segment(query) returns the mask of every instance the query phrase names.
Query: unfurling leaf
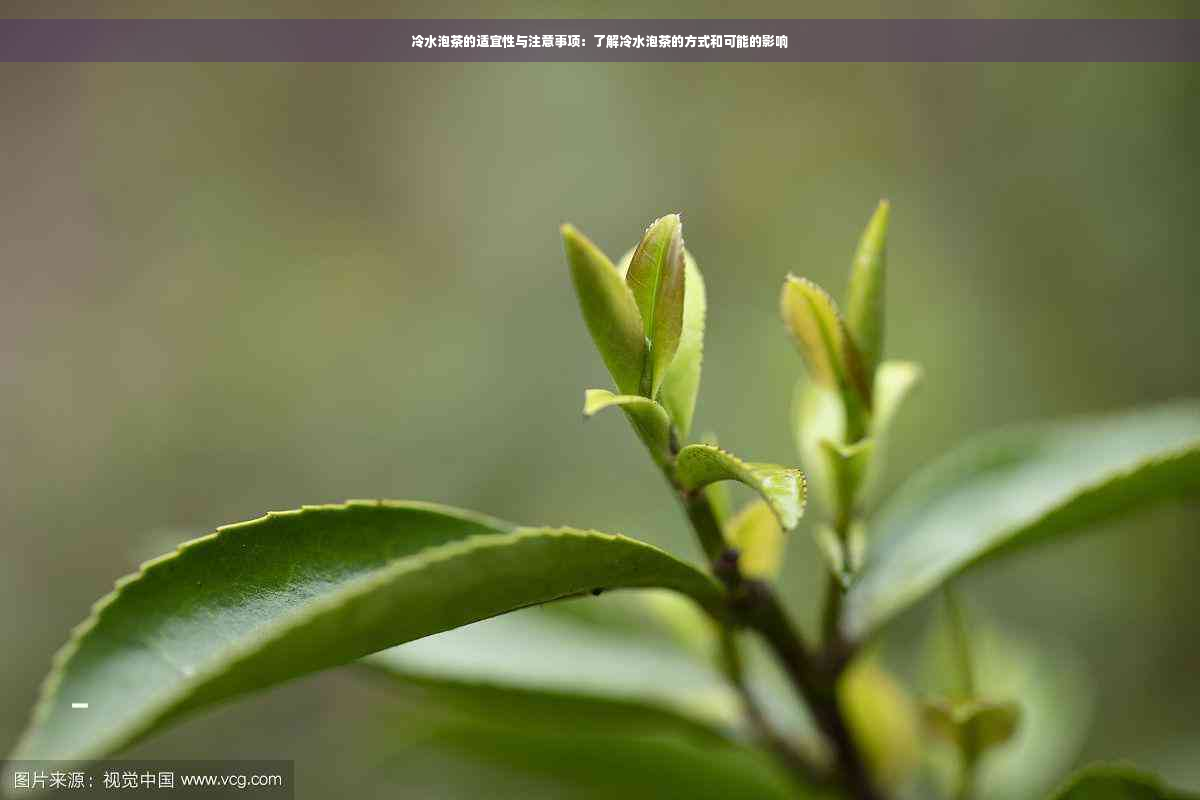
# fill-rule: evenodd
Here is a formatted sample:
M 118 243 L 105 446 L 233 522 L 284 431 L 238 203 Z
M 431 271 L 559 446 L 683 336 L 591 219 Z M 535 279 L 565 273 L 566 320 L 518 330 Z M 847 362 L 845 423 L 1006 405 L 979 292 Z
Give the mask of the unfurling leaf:
M 778 576 L 782 564 L 784 549 L 784 535 L 778 519 L 764 499 L 755 499 L 739 510 L 725 525 L 726 538 L 730 545 L 739 551 L 738 565 L 742 573 L 748 577 L 766 580 L 772 580 Z
M 670 459 L 670 420 L 664 408 L 656 402 L 640 395 L 617 395 L 606 390 L 590 389 L 585 392 L 584 416 L 590 417 L 607 408 L 616 406 L 621 408 L 657 463 L 664 464 Z
M 871 388 L 859 354 L 832 299 L 821 287 L 806 279 L 788 275 L 781 294 L 781 315 L 814 381 L 839 392 L 845 407 L 846 441 L 855 441 L 865 433 L 866 417 L 871 407 Z
M 814 541 L 819 551 L 825 559 L 831 575 L 835 577 L 844 588 L 849 586 L 851 577 L 847 550 L 845 544 L 831 525 L 824 523 L 819 523 L 812 528 Z
M 832 576 L 845 588 L 849 587 L 856 573 L 861 569 L 867 549 L 865 526 L 860 519 L 854 519 L 849 524 L 846 536 L 842 538 L 830 524 L 819 523 L 813 527 L 812 532 L 815 544 L 825 560 Z
M 845 438 L 845 414 L 838 393 L 833 389 L 805 380 L 797 381 L 793 403 L 792 416 L 794 437 L 812 492 L 830 516 L 835 516 L 845 500 L 853 500 L 863 512 L 869 510 L 878 491 L 886 465 L 887 448 L 896 414 L 903 401 L 920 380 L 922 372 L 918 364 L 902 361 L 886 361 L 876 370 L 873 413 L 863 442 L 872 442 L 869 457 L 858 465 L 866 470 L 856 477 L 857 483 L 851 486 L 844 481 L 848 477 L 830 457 L 827 446 L 853 454 L 859 444 L 844 446 Z M 847 495 L 847 488 L 854 488 L 853 494 Z
M 695 491 L 717 481 L 732 480 L 741 482 L 758 492 L 769 505 L 786 531 L 796 527 L 803 513 L 806 495 L 805 480 L 800 470 L 772 464 L 748 463 L 715 446 L 702 444 L 693 444 L 682 449 L 676 458 L 676 475 L 681 485 L 688 491 Z
M 896 415 L 906 398 L 922 379 L 922 368 L 914 362 L 890 360 L 881 363 L 875 373 L 874 388 L 874 407 L 868 433 L 875 443 L 870 465 L 860 490 L 861 501 L 866 507 L 871 504 L 879 488 L 886 465 L 888 445 Z
M 100 757 L 122 749 L 188 712 L 305 674 L 351 661 L 376 651 L 513 610 L 601 588 L 661 587 L 683 592 L 711 610 L 720 609 L 721 589 L 710 577 L 654 547 L 620 536 L 568 529 L 523 528 L 485 516 L 432 504 L 365 501 L 272 514 L 254 521 L 226 527 L 147 564 L 98 603 L 58 655 L 14 758 L 79 760 Z M 71 708 L 78 700 L 91 704 L 85 714 Z
M 625 277 L 641 315 L 644 337 L 649 343 L 649 359 L 645 366 L 642 382 L 642 394 L 655 399 L 679 346 L 683 327 L 686 275 L 681 221 L 678 214 L 669 214 L 651 223 L 633 254 Z
M 828 439 L 820 441 L 821 452 L 827 463 L 830 476 L 832 477 L 835 506 L 839 518 L 849 518 L 856 504 L 862 486 L 874 461 L 874 441 L 868 437 L 849 445 L 836 444 Z
M 706 318 L 706 292 L 703 277 L 692 254 L 685 249 L 685 292 L 682 329 L 678 349 L 667 370 L 657 399 L 667 410 L 681 436 L 686 437 L 690 433 L 700 381 L 703 352 L 703 341 Z M 617 265 L 618 272 L 626 279 L 636 247 L 627 251 Z
M 927 703 L 925 707 L 925 718 L 932 731 L 941 738 L 955 745 L 973 756 L 981 754 L 1010 740 L 1017 731 L 1020 718 L 1020 708 L 1015 702 L 995 702 L 973 698 L 969 699 L 936 701 Z
M 635 299 L 615 267 L 604 253 L 571 225 L 565 224 L 561 229 L 572 278 L 585 322 L 594 342 L 618 389 L 625 394 L 638 394 L 647 357 L 647 349 L 642 320 Z
M 861 519 L 855 519 L 850 523 L 846 543 L 846 564 L 848 572 L 852 575 L 857 573 L 862 567 L 867 553 L 867 540 L 866 527 Z
M 836 390 L 801 378 L 796 384 L 792 410 L 793 431 L 797 449 L 808 480 L 809 488 L 828 516 L 835 516 L 839 504 L 835 478 L 820 442 L 845 442 L 845 415 L 840 396 Z
M 855 639 L 869 634 L 887 620 L 972 564 L 1039 542 L 1046 541 L 1159 500 L 1200 492 L 1200 404 L 1186 401 L 1152 409 L 1067 422 L 1043 424 L 994 433 L 963 446 L 917 474 L 894 495 L 877 515 L 867 562 L 845 598 L 843 632 Z
M 885 312 L 886 248 L 890 206 L 887 200 L 881 200 L 860 240 L 853 260 L 848 291 L 846 325 L 861 355 L 864 372 L 868 378 L 873 376 L 882 356 Z
M 706 298 L 705 285 L 699 269 L 690 253 L 685 251 L 685 281 L 686 289 L 681 334 L 678 349 L 666 372 L 662 385 L 659 400 L 667 409 L 682 437 L 687 437 L 690 431 L 700 383 L 706 310 Z

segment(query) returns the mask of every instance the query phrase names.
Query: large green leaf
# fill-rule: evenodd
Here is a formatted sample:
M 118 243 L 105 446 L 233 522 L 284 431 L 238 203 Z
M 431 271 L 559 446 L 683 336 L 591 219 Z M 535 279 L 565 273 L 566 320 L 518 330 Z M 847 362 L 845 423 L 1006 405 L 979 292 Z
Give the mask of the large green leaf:
M 561 229 L 572 279 L 585 323 L 602 358 L 619 390 L 626 394 L 639 394 L 643 369 L 648 355 L 642 320 L 633 295 L 615 266 L 597 246 L 571 225 L 565 224 Z
M 1050 800 L 1195 800 L 1199 795 L 1177 791 L 1166 787 L 1158 778 L 1123 764 L 1095 764 L 1087 767 L 1072 776 L 1067 783 L 1052 795 Z
M 385 705 L 372 721 L 377 750 L 389 749 L 385 762 L 392 770 L 380 776 L 403 788 L 398 797 L 485 797 L 491 800 L 525 800 L 531 797 L 564 800 L 655 800 L 666 797 L 684 797 L 694 800 L 753 798 L 760 800 L 805 800 L 819 795 L 798 785 L 761 749 L 669 727 L 664 721 L 614 713 L 611 702 L 602 709 L 574 697 L 543 705 L 540 699 L 533 704 L 511 692 L 482 694 L 466 705 L 461 691 L 455 699 L 436 691 L 425 706 L 390 713 Z
M 493 690 L 488 695 L 495 698 L 502 689 L 519 693 L 519 701 L 531 705 L 538 696 L 549 706 L 568 697 L 591 701 L 598 716 L 604 708 L 600 701 L 610 701 L 613 717 L 634 707 L 659 713 L 671 711 L 698 727 L 702 724 L 733 730 L 741 721 L 737 697 L 713 661 L 700 659 L 665 636 L 654 636 L 626 625 L 611 624 L 539 607 L 489 619 L 395 647 L 368 657 L 364 663 L 393 675 L 425 685 Z
M 745 722 L 738 697 L 716 664 L 717 640 L 711 621 L 679 595 L 660 590 L 608 594 L 520 611 L 411 642 L 368 657 L 362 663 L 417 689 L 432 702 L 415 723 L 425 738 L 435 729 L 436 756 L 495 754 L 506 772 L 529 768 L 554 780 L 536 795 L 599 797 L 619 788 L 622 797 L 654 797 L 679 784 L 668 777 L 676 760 L 688 757 L 688 773 L 707 775 L 688 796 L 720 796 L 764 796 L 763 780 L 778 780 L 770 762 L 754 759 L 743 769 L 732 768 L 750 754 L 746 741 L 753 732 Z M 747 676 L 762 704 L 772 710 L 795 706 L 789 687 L 762 680 L 757 669 Z M 773 718 L 780 730 L 806 752 L 816 748 L 815 731 L 783 714 Z M 540 751 L 544 742 L 570 743 L 571 757 L 559 746 L 552 757 L 537 759 L 520 747 L 496 749 L 496 742 L 522 742 Z M 579 763 L 593 764 L 602 757 L 605 768 L 579 769 Z M 622 774 L 615 786 L 612 771 Z
M 624 537 L 569 529 L 523 528 L 480 515 L 431 504 L 363 501 L 270 514 L 255 521 L 225 527 L 145 566 L 100 601 L 58 655 L 15 758 L 82 759 L 111 753 L 154 731 L 183 712 L 494 615 L 595 589 L 656 586 L 677 590 L 710 607 L 720 602 L 720 589 L 711 578 L 654 547 Z M 72 709 L 72 703 L 89 703 L 88 709 Z
M 682 486 L 689 491 L 697 490 L 718 481 L 731 480 L 741 482 L 758 492 L 775 513 L 784 529 L 790 530 L 796 527 L 803 513 L 806 496 L 805 478 L 800 470 L 773 464 L 745 462 L 733 455 L 713 445 L 693 444 L 682 449 L 676 459 L 676 475 Z
M 983 438 L 953 452 L 915 477 L 881 510 L 866 565 L 846 597 L 844 627 L 849 636 L 862 637 L 966 567 L 993 556 L 1050 539 L 1160 499 L 1187 495 L 1200 489 L 1200 405 L 1188 401 L 1137 412 L 1003 431 Z

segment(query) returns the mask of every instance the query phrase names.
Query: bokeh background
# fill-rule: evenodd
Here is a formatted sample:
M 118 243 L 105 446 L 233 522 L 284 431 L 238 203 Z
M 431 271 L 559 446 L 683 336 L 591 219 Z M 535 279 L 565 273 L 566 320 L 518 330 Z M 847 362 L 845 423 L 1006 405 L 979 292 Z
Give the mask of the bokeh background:
M 697 427 L 756 460 L 796 461 L 787 425 L 790 389 L 802 370 L 776 315 L 777 288 L 789 269 L 841 292 L 855 238 L 879 196 L 893 201 L 887 353 L 923 363 L 927 381 L 903 414 L 889 474 L 893 483 L 964 436 L 1006 423 L 1200 396 L 1196 303 L 1200 300 L 1200 70 L 1194 65 L 1009 64 L 419 65 L 104 65 L 3 65 L 0 74 L 0 588 L 0 750 L 15 742 L 53 652 L 115 578 L 182 539 L 274 509 L 355 497 L 423 498 L 484 510 L 506 519 L 623 531 L 695 556 L 681 517 L 619 414 L 581 421 L 582 390 L 610 383 L 578 316 L 556 231 L 571 220 L 615 256 L 632 246 L 649 219 L 677 209 L 709 287 L 709 322 Z M 1196 616 L 1200 515 L 1194 502 L 1170 505 L 972 575 L 962 586 L 977 612 L 1085 681 L 1085 722 L 1069 761 L 1123 757 L 1200 790 L 1200 617 Z M 329 796 L 354 775 L 364 797 L 383 790 L 369 778 L 381 758 L 405 772 L 413 796 L 569 796 L 530 765 L 436 747 L 402 723 L 430 713 L 429 701 L 336 672 L 305 679 L 200 717 L 137 748 L 137 756 L 295 757 L 303 797 Z M 542 1 L 504 7 L 312 3 L 111 3 L 103 14 L 136 16 L 672 16 L 679 8 Z M 805 535 L 792 541 L 784 592 L 806 618 L 820 593 L 818 555 Z M 1053 16 L 1185 15 L 1188 3 L 1063 3 Z M 925 3 L 912 16 L 1043 16 L 1042 4 Z M 747 3 L 743 16 L 852 16 L 885 13 L 881 3 L 835 9 Z M 0 15 L 99 15 L 92 3 L 8 3 Z M 896 647 L 919 638 L 925 607 L 905 619 Z M 713 2 L 684 12 L 691 17 L 729 14 Z

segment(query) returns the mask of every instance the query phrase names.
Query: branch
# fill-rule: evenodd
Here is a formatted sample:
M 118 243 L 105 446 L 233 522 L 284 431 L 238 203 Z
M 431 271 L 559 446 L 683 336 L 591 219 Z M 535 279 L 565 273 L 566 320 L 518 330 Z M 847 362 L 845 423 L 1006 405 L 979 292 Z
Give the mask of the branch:
M 762 581 L 746 579 L 740 572 L 736 550 L 724 549 L 716 559 L 710 555 L 713 571 L 730 591 L 730 612 L 739 624 L 762 635 L 784 668 L 796 692 L 811 710 L 818 725 L 829 741 L 837 760 L 837 768 L 842 781 L 858 800 L 882 800 L 882 796 L 873 785 L 865 763 L 847 726 L 836 694 L 836 683 L 841 669 L 832 670 L 815 660 L 770 585 Z M 719 536 L 722 529 L 704 492 L 683 493 L 685 508 L 706 552 L 710 552 L 715 531 Z
M 774 729 L 746 681 L 742 657 L 733 633 L 729 628 L 722 626 L 720 630 L 721 653 L 726 673 L 740 698 L 746 715 L 761 742 L 794 774 L 800 778 L 806 788 L 830 785 L 832 777 L 826 767 L 817 762 Z

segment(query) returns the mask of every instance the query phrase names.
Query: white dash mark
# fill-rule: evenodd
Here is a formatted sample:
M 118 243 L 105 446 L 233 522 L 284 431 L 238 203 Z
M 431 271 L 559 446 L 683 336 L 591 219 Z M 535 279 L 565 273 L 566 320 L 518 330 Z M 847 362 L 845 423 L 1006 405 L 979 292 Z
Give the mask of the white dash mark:
M 88 709 L 90 703 L 84 702 L 74 702 L 70 704 L 72 709 Z

